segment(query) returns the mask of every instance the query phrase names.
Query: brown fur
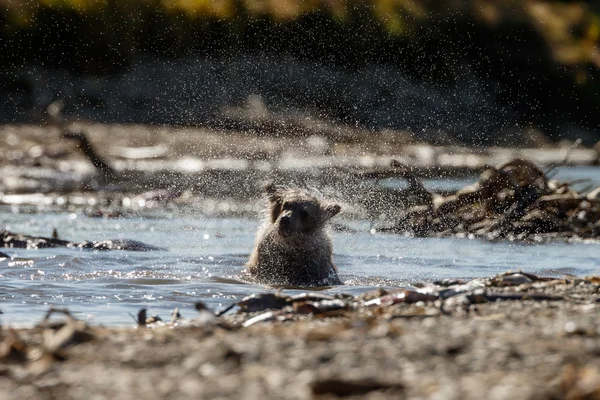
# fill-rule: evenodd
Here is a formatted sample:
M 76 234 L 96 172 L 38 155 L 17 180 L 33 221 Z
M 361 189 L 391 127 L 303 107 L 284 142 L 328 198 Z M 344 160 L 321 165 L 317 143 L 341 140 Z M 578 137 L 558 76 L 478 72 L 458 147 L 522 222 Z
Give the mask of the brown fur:
M 261 282 L 268 284 L 302 286 L 320 286 L 341 284 L 332 257 L 332 243 L 326 228 L 327 221 L 340 212 L 340 206 L 320 199 L 309 190 L 287 188 L 270 184 L 264 187 L 269 201 L 269 205 L 264 223 L 258 231 L 254 250 L 247 265 L 248 271 Z

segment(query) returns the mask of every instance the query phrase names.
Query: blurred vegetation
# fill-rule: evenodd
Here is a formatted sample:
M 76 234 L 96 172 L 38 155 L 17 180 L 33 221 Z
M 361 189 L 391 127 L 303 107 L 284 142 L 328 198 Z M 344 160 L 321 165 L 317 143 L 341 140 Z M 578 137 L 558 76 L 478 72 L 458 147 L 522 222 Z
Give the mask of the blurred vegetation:
M 0 18 L 3 27 L 2 36 L 12 53 L 4 53 L 4 58 L 12 56 L 54 59 L 59 64 L 66 62 L 83 70 L 102 68 L 95 63 L 85 61 L 96 51 L 119 56 L 121 66 L 128 63 L 132 54 L 139 52 L 174 57 L 202 51 L 210 54 L 232 48 L 256 48 L 270 50 L 304 50 L 303 54 L 339 61 L 340 53 L 349 52 L 340 60 L 347 63 L 349 55 L 357 58 L 356 62 L 377 60 L 372 56 L 393 43 L 441 39 L 446 46 L 460 37 L 459 42 L 485 40 L 486 36 L 476 37 L 487 30 L 505 32 L 505 40 L 523 41 L 537 35 L 540 46 L 549 51 L 556 62 L 569 66 L 579 65 L 578 79 L 583 83 L 587 77 L 586 66 L 600 67 L 600 55 L 597 49 L 600 36 L 600 2 L 508 0 L 430 1 L 394 0 L 63 0 L 0 0 Z
M 561 106 L 562 99 L 569 98 L 589 106 L 573 108 L 574 118 L 581 121 L 598 120 L 592 111 L 597 109 L 600 83 L 600 2 L 515 0 L 169 0 L 0 0 L 0 40 L 3 44 L 0 61 L 3 65 L 18 66 L 32 62 L 85 74 L 105 74 L 117 72 L 131 65 L 135 56 L 141 54 L 157 57 L 176 58 L 188 56 L 215 57 L 244 51 L 277 53 L 288 52 L 296 56 L 350 68 L 372 63 L 392 63 L 403 68 L 410 77 L 449 86 L 468 70 L 499 84 L 498 98 L 505 103 L 529 104 L 532 118 Z

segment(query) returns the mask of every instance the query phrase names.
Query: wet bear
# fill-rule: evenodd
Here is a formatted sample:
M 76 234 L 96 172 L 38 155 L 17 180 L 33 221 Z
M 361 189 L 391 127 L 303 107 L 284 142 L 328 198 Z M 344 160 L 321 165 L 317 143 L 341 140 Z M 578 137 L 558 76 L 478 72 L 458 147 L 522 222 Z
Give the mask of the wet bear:
M 322 199 L 311 191 L 268 184 L 265 189 L 269 202 L 264 222 L 257 234 L 255 247 L 247 265 L 249 273 L 259 281 L 266 284 L 301 286 L 324 286 L 341 284 L 337 271 L 332 259 L 332 244 L 326 225 L 329 220 L 340 212 L 340 205 Z

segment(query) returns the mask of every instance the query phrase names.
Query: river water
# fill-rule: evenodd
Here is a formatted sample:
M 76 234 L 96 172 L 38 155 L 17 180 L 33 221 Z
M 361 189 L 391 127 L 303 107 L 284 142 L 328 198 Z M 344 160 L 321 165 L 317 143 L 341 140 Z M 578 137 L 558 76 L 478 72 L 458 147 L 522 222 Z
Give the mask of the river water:
M 223 308 L 247 295 L 275 289 L 245 281 L 243 275 L 244 265 L 253 246 L 255 232 L 259 224 L 258 215 L 253 219 L 208 217 L 188 211 L 158 211 L 135 214 L 116 219 L 91 218 L 86 215 L 52 211 L 30 212 L 25 208 L 2 206 L 0 210 L 0 229 L 39 236 L 50 236 L 53 228 L 57 228 L 60 238 L 79 242 L 86 240 L 133 239 L 168 249 L 154 252 L 98 251 L 60 248 L 35 250 L 15 249 L 0 249 L 11 257 L 0 260 L 0 323 L 14 325 L 29 325 L 37 323 L 49 306 L 65 306 L 84 319 L 108 325 L 124 325 L 134 323 L 129 313 L 135 314 L 141 308 L 148 308 L 150 313 L 167 318 L 173 308 L 179 307 L 184 316 L 194 317 L 193 303 L 201 300 L 215 309 Z M 335 219 L 354 229 L 333 233 L 335 261 L 339 268 L 343 286 L 330 288 L 326 291 L 357 294 L 378 287 L 410 286 L 415 283 L 447 278 L 487 277 L 508 270 L 522 269 L 530 273 L 559 276 L 565 274 L 583 275 L 600 274 L 600 244 L 556 243 L 528 244 L 509 242 L 490 243 L 485 241 L 454 238 L 415 238 L 392 234 L 370 234 L 368 222 L 345 220 L 343 214 Z M 600 186 L 599 167 L 561 167 L 556 170 L 556 178 L 565 181 L 575 181 L 579 191 Z M 429 189 L 451 191 L 477 181 L 475 176 L 456 179 L 424 179 L 424 183 Z M 392 179 L 381 183 L 393 187 L 402 187 L 406 182 Z
M 0 216 L 6 230 L 48 237 L 55 226 L 61 238 L 75 241 L 129 238 L 169 249 L 155 252 L 96 251 L 64 248 L 35 250 L 3 249 L 11 258 L 0 259 L 0 295 L 1 323 L 13 325 L 30 325 L 36 323 L 51 305 L 67 307 L 81 318 L 106 325 L 128 325 L 133 323 L 131 316 L 144 307 L 166 319 L 174 307 L 179 307 L 184 317 L 194 317 L 193 303 L 203 301 L 215 309 L 220 309 L 247 295 L 273 289 L 262 285 L 246 283 L 243 279 L 244 264 L 251 250 L 259 220 L 216 218 L 196 215 L 167 213 L 113 219 L 91 218 L 81 214 L 11 212 L 10 208 L 1 208 Z M 468 277 L 489 276 L 511 269 L 522 269 L 531 273 L 559 276 L 563 274 L 587 275 L 600 273 L 600 245 L 577 243 L 549 243 L 541 244 L 497 243 L 455 238 L 414 238 L 391 234 L 370 234 L 366 223 L 340 220 L 356 228 L 356 232 L 334 232 L 334 255 L 344 285 L 326 290 L 356 294 L 377 287 L 401 286 L 448 277 Z

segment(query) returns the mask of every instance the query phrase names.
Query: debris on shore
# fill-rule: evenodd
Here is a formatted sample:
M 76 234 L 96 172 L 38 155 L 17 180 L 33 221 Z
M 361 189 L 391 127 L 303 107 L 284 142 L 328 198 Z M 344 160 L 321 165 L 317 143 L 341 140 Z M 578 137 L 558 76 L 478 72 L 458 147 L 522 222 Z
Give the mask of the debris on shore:
M 399 141 L 382 150 L 381 143 L 392 143 L 384 132 L 361 135 L 360 143 L 344 137 L 277 135 L 264 136 L 241 132 L 221 132 L 205 129 L 180 131 L 176 128 L 158 128 L 76 124 L 63 121 L 58 113 L 51 127 L 7 126 L 3 128 L 15 140 L 5 143 L 13 157 L 0 158 L 0 204 L 14 209 L 35 207 L 39 210 L 66 210 L 95 217 L 113 218 L 151 210 L 179 209 L 222 216 L 255 216 L 260 208 L 260 187 L 264 181 L 291 182 L 322 189 L 325 194 L 344 202 L 344 217 L 371 220 L 374 231 L 433 237 L 453 236 L 497 240 L 545 241 L 550 240 L 598 240 L 600 236 L 600 188 L 576 191 L 570 183 L 551 179 L 556 167 L 567 165 L 592 166 L 598 164 L 598 151 L 593 149 L 566 147 L 527 149 L 493 148 L 477 149 L 453 146 L 438 147 Z M 481 174 L 475 184 L 456 190 L 435 190 L 424 185 L 423 178 L 473 177 Z M 132 149 L 136 143 L 142 149 L 162 145 L 164 151 L 160 158 L 123 160 L 113 156 L 122 148 Z M 402 189 L 381 185 L 382 178 L 406 181 L 407 187 Z M 328 151 L 317 151 L 310 146 L 321 141 Z M 115 243 L 98 245 L 104 248 L 123 247 Z
M 60 247 L 85 249 L 96 250 L 115 250 L 138 251 L 156 251 L 167 250 L 164 248 L 155 246 L 135 240 L 125 239 L 121 239 L 77 242 L 59 239 L 55 229 L 53 233 L 52 237 L 33 236 L 15 233 L 5 230 L 0 230 L 0 247 L 10 248 L 27 249 L 53 248 Z
M 570 183 L 552 179 L 552 169 L 543 170 L 529 160 L 515 159 L 497 167 L 490 167 L 484 170 L 476 183 L 451 193 L 439 193 L 426 188 L 421 182 L 421 175 L 412 168 L 393 159 L 387 168 L 356 171 L 338 171 L 327 174 L 327 182 L 316 182 L 315 187 L 322 184 L 328 195 L 344 202 L 344 217 L 371 220 L 372 231 L 394 233 L 426 237 L 459 237 L 537 242 L 556 240 L 582 241 L 600 239 L 600 188 L 577 192 Z M 116 218 L 138 212 L 177 207 L 202 213 L 224 215 L 255 216 L 262 206 L 258 193 L 260 182 L 259 176 L 246 176 L 243 180 L 240 172 L 238 177 L 245 183 L 226 186 L 240 191 L 236 194 L 228 192 L 220 196 L 206 187 L 193 192 L 175 188 L 156 189 L 139 193 L 97 191 L 93 193 L 17 195 L 0 195 L 0 204 L 41 206 L 83 211 L 90 217 Z M 151 248 L 147 246 L 132 246 L 132 242 L 71 243 L 22 237 L 29 244 L 25 247 L 64 245 L 103 249 Z M 403 189 L 384 187 L 379 184 L 380 179 L 389 177 L 408 181 L 407 187 Z M 282 176 L 297 177 L 291 170 L 274 181 L 287 181 Z
M 377 230 L 398 233 L 406 233 L 418 236 L 451 236 L 484 238 L 491 240 L 501 239 L 535 241 L 544 241 L 558 238 L 575 239 L 600 239 L 600 188 L 585 194 L 578 193 L 567 183 L 553 180 L 532 162 L 521 159 L 515 159 L 496 168 L 490 167 L 482 173 L 477 183 L 448 196 L 424 197 L 418 202 L 396 211 L 397 218 L 387 221 L 385 226 L 376 228 Z M 423 193 L 424 189 L 413 176 L 413 183 L 410 187 L 413 191 L 396 192 L 405 200 L 415 193 L 415 187 Z
M 81 393 L 124 398 L 173 398 L 206 397 L 239 398 L 251 390 L 262 398 L 312 398 L 316 396 L 358 398 L 425 398 L 440 396 L 473 399 L 494 393 L 511 398 L 594 398 L 590 393 L 600 393 L 600 367 L 596 359 L 600 320 L 598 312 L 600 277 L 541 277 L 520 271 L 467 281 L 456 279 L 416 285 L 410 288 L 382 289 L 356 296 L 313 292 L 289 295 L 282 291 L 250 296 L 234 303 L 232 308 L 215 313 L 202 303 L 196 304 L 197 318 L 185 319 L 176 308 L 170 321 L 148 316 L 144 308 L 135 318 L 135 327 L 110 328 L 90 325 L 65 309 L 50 309 L 40 324 L 28 329 L 0 328 L 0 396 L 5 399 L 24 398 L 24 394 L 37 398 L 78 398 Z M 49 318 L 58 313 L 64 317 L 55 321 Z

